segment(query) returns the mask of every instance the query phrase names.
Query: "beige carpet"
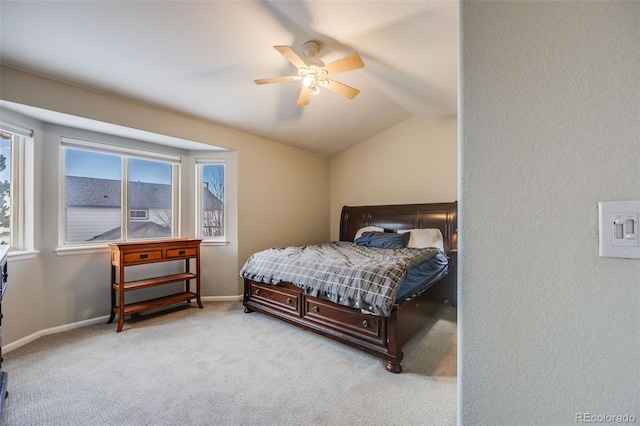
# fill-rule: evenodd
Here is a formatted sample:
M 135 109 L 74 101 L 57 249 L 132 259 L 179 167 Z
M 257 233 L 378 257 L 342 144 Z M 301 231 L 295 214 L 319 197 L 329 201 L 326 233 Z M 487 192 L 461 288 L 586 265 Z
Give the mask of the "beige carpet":
M 9 374 L 9 394 L 1 420 L 6 425 L 388 425 L 456 425 L 456 309 L 444 305 L 433 319 L 404 349 L 403 374 L 386 373 L 383 360 L 258 313 L 244 314 L 241 303 L 206 303 L 203 310 L 185 306 L 156 315 L 149 314 L 126 322 L 123 332 L 115 333 L 116 324 L 90 326 L 44 337 L 4 355 L 3 367 Z

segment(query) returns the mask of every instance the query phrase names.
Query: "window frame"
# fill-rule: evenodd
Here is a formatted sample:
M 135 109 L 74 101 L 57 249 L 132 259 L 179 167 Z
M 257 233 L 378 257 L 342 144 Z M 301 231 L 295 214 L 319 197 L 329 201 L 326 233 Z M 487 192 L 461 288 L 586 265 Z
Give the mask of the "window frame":
M 60 136 L 59 153 L 59 203 L 58 248 L 93 247 L 103 247 L 113 242 L 144 241 L 146 239 L 131 239 L 129 235 L 129 225 L 131 221 L 129 203 L 129 160 L 134 159 L 168 163 L 171 167 L 171 207 L 172 211 L 171 224 L 171 236 L 165 238 L 157 237 L 152 239 L 168 239 L 177 238 L 181 235 L 180 220 L 181 215 L 180 190 L 181 156 L 158 151 L 153 151 L 84 139 Z M 65 149 L 72 149 L 111 155 L 120 157 L 122 170 L 121 177 L 121 225 L 121 238 L 117 240 L 93 241 L 67 241 L 67 224 L 65 182 L 66 173 L 65 154 Z
M 12 219 L 10 223 L 10 249 L 9 256 L 31 256 L 38 252 L 34 250 L 34 200 L 35 196 L 34 187 L 35 174 L 34 131 L 5 121 L 0 121 L 0 130 L 11 135 L 11 156 L 6 160 L 10 162 L 11 173 L 10 202 L 10 215 Z
M 228 229 L 227 203 L 225 200 L 221 200 L 223 204 L 223 230 L 222 235 L 209 237 L 203 235 L 203 219 L 204 214 L 203 207 L 203 195 L 202 186 L 204 182 L 204 166 L 211 165 L 219 165 L 223 166 L 224 191 L 224 199 L 227 198 L 228 183 L 227 176 L 227 163 L 225 159 L 217 157 L 213 158 L 197 157 L 195 160 L 196 173 L 195 192 L 196 202 L 195 235 L 203 240 L 204 243 L 216 243 L 227 244 L 227 227 Z

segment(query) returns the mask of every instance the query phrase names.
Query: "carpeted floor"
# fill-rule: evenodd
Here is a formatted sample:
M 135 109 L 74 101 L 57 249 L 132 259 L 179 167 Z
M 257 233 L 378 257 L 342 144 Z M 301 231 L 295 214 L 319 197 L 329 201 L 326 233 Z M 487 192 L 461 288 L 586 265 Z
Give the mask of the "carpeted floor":
M 116 324 L 90 326 L 44 337 L 4 355 L 3 367 L 9 374 L 9 392 L 1 420 L 6 425 L 289 425 L 456 425 L 456 310 L 444 304 L 433 320 L 404 347 L 403 374 L 386 373 L 384 361 L 365 353 L 258 313 L 245 314 L 240 302 L 229 303 L 205 303 L 204 309 L 183 306 L 157 315 L 148 314 L 126 322 L 123 332 L 115 333 Z

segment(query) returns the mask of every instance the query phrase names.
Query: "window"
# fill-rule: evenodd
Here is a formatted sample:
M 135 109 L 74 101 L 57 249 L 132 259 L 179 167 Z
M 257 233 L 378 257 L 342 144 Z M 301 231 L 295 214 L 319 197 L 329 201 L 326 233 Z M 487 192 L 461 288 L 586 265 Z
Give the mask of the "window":
M 147 211 L 145 210 L 130 210 L 129 216 L 131 220 L 146 220 L 148 217 Z
M 67 138 L 62 138 L 61 142 L 64 176 L 64 244 L 170 238 L 177 236 L 179 157 Z
M 14 139 L 14 135 L 6 132 L 2 132 L 0 146 L 0 244 L 5 245 L 12 245 L 11 218 L 11 186 L 12 181 L 11 172 L 11 158 L 12 146 Z
M 12 249 L 22 251 L 33 250 L 33 131 L 5 122 L 0 122 L 0 245 L 10 245 Z
M 197 220 L 198 226 L 198 236 L 204 239 L 224 239 L 226 235 L 225 222 L 225 164 L 224 160 L 216 159 L 196 159 L 197 174 L 197 185 L 202 188 L 198 192 L 198 216 Z

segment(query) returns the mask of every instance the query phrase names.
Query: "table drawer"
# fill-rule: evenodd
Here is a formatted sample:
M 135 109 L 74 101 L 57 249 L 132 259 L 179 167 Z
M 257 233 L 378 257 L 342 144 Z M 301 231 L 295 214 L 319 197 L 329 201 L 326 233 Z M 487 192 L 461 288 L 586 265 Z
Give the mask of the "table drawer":
M 129 263 L 147 262 L 155 260 L 163 259 L 163 250 L 153 250 L 155 251 L 133 252 L 129 253 L 125 253 L 124 258 L 124 262 L 128 264 Z
M 318 323 L 334 329 L 339 332 L 370 340 L 377 343 L 384 343 L 386 338 L 384 324 L 385 318 L 368 314 L 364 314 L 357 310 L 350 308 L 340 306 L 324 300 L 310 296 L 305 296 L 303 311 L 303 315 L 306 320 Z
M 250 298 L 265 305 L 269 305 L 278 309 L 295 315 L 300 316 L 299 308 L 300 306 L 300 293 L 295 291 L 280 287 L 252 282 L 249 284 Z
M 166 257 L 169 258 L 178 258 L 191 257 L 195 257 L 197 253 L 197 249 L 195 248 L 177 248 L 175 249 L 167 249 L 166 252 Z

